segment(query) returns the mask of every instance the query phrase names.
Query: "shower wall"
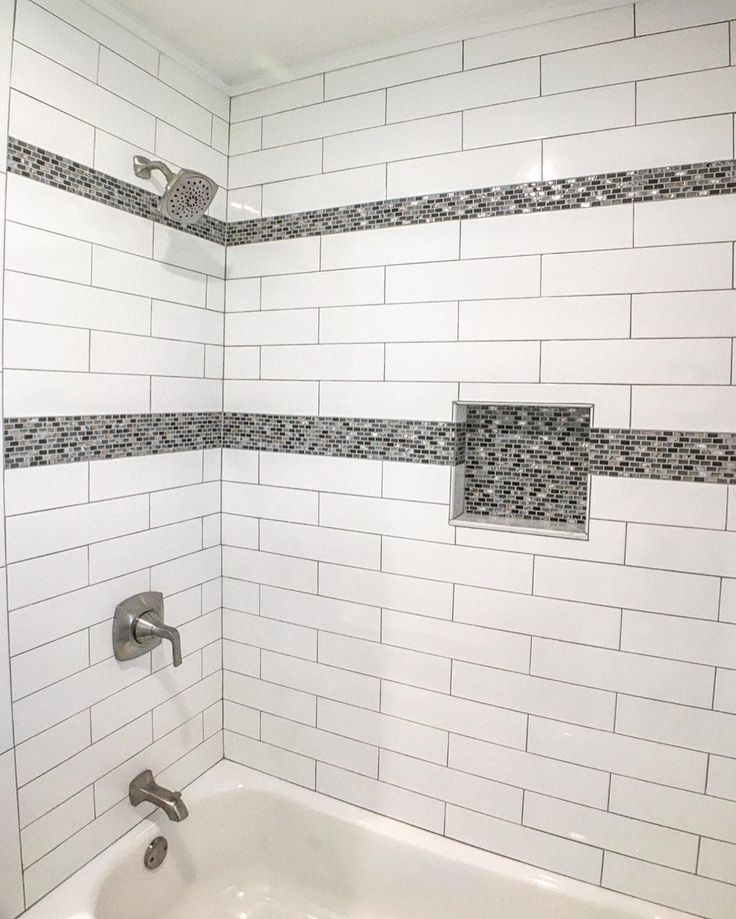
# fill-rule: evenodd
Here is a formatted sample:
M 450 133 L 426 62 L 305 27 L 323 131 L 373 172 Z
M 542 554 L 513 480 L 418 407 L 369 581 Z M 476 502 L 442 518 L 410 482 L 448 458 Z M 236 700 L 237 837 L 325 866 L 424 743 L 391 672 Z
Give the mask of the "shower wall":
M 227 178 L 228 97 L 174 60 L 77 0 L 19 0 L 15 8 L 9 127 L 11 139 L 7 179 L 4 314 L 5 521 L 12 718 L 5 669 L 0 676 L 0 917 L 8 919 L 30 905 L 133 826 L 146 813 L 127 802 L 127 785 L 136 772 L 150 767 L 174 788 L 186 784 L 221 758 L 220 431 L 225 252 L 223 244 L 140 216 L 156 183 L 137 181 L 132 172 L 132 155 L 139 153 L 207 172 L 223 187 Z M 174 671 L 168 645 L 138 660 L 120 665 L 112 656 L 110 621 L 116 603 L 148 588 L 164 591 L 167 620 L 181 627 L 185 663 Z M 11 35 L 13 3 L 2 3 L 2 48 Z M 211 238 L 225 214 L 225 191 L 212 205 Z M 7 85 L 7 54 L 2 50 L 0 72 Z M 19 813 L 22 877 L 17 866 Z M 2 667 L 7 665 L 3 616 Z
M 225 756 L 335 797 L 518 860 L 715 919 L 736 913 L 736 398 L 732 359 L 736 320 L 733 266 L 735 220 L 733 0 L 653 0 L 369 63 L 238 96 L 232 102 L 230 177 L 232 206 L 253 217 L 229 228 L 224 401 L 223 517 Z M 579 444 L 593 473 L 587 540 L 539 532 L 447 525 L 450 478 L 463 429 L 452 409 L 456 401 L 495 404 L 592 406 L 590 441 Z M 558 411 L 560 441 L 569 413 Z

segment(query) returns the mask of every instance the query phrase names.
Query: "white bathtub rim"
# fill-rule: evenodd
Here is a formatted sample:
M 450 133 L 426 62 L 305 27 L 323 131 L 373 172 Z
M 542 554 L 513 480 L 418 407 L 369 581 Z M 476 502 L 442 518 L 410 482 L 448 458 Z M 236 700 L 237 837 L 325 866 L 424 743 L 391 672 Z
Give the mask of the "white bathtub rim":
M 554 888 L 558 893 L 597 907 L 626 905 L 632 919 L 693 919 L 693 915 L 535 867 L 410 825 L 256 771 L 248 767 L 223 759 L 186 787 L 185 799 L 190 809 L 200 801 L 215 795 L 240 789 L 266 792 L 326 815 L 358 824 L 377 834 L 445 858 L 526 884 Z M 124 856 L 137 851 L 143 852 L 150 839 L 152 829 L 160 833 L 166 823 L 155 813 L 139 823 L 21 915 L 22 919 L 95 919 L 95 904 L 107 877 Z

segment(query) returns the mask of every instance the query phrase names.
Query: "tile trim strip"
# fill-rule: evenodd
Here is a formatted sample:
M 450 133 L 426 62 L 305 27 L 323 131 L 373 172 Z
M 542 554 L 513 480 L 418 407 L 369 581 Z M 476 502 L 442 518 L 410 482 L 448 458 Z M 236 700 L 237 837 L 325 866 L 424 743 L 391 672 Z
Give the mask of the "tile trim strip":
M 8 171 L 137 215 L 223 245 L 231 246 L 392 227 L 457 220 L 669 200 L 736 193 L 736 160 L 726 160 L 495 186 L 381 200 L 229 223 L 206 216 L 193 225 L 183 226 L 160 215 L 157 210 L 158 196 L 139 187 L 11 136 L 8 142 Z
M 5 468 L 12 469 L 112 458 L 141 456 L 192 450 L 225 448 L 453 466 L 464 461 L 465 424 L 454 422 L 209 412 L 205 413 L 178 413 L 13 417 L 5 419 L 4 438 Z M 593 428 L 587 445 L 591 475 L 628 477 L 717 484 L 736 484 L 736 433 L 690 432 Z
M 226 226 L 224 222 L 208 216 L 201 217 L 195 224 L 183 225 L 160 214 L 157 207 L 160 196 L 88 166 L 10 136 L 8 140 L 8 172 L 13 173 L 112 207 L 222 245 L 226 243 Z

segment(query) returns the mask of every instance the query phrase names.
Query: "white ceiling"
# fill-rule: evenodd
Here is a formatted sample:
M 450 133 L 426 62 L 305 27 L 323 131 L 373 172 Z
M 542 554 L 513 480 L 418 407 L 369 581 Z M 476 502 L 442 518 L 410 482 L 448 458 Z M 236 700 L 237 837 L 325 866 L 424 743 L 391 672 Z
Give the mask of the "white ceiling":
M 561 15 L 618 5 L 631 0 L 90 0 L 95 5 L 145 36 L 163 40 L 231 89 L 267 85 L 333 67 L 471 35 L 503 29 Z

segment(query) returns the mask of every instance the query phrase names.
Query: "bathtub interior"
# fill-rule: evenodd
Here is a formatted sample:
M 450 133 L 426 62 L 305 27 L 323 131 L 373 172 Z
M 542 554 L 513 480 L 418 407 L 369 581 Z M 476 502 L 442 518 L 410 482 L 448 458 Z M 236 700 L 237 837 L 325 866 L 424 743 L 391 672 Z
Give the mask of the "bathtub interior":
M 194 802 L 189 820 L 179 825 L 154 823 L 137 831 L 136 844 L 114 863 L 100 884 L 93 912 L 94 919 L 345 919 L 438 919 L 449 916 L 506 919 L 627 919 L 654 915 L 651 910 L 634 900 L 609 894 L 610 902 L 585 896 L 586 887 L 545 872 L 494 870 L 507 861 L 479 852 L 482 864 L 466 859 L 468 847 L 412 830 L 416 837 L 411 841 L 394 832 L 395 822 L 340 804 L 341 814 L 324 812 L 315 793 L 315 806 L 300 796 L 241 786 L 236 790 L 206 796 Z M 163 830 L 170 844 L 167 861 L 156 871 L 144 869 L 142 857 L 146 844 Z

